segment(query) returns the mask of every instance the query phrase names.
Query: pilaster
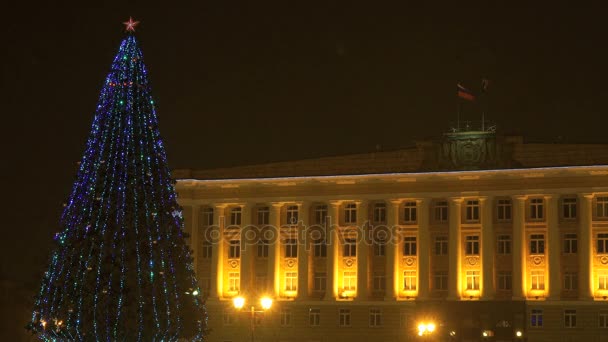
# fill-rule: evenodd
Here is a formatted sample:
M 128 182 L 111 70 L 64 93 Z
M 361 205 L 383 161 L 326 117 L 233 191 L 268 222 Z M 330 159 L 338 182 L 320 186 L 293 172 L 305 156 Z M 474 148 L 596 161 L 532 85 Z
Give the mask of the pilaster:
M 513 247 L 512 284 L 513 300 L 523 300 L 525 297 L 525 286 L 526 278 L 523 273 L 526 272 L 525 259 L 525 235 L 525 206 L 527 198 L 526 196 L 512 196 L 513 214 Z
M 559 300 L 561 296 L 562 285 L 561 276 L 561 264 L 560 260 L 561 250 L 561 239 L 559 231 L 559 217 L 558 198 L 556 195 L 550 196 L 548 195 L 543 197 L 545 198 L 547 217 L 548 252 L 549 290 L 549 300 Z
M 429 284 L 430 282 L 430 255 L 431 247 L 430 243 L 429 220 L 429 207 L 430 199 L 417 199 L 418 215 L 418 246 L 417 250 L 418 254 L 418 262 L 417 260 L 418 268 L 417 272 L 418 278 L 418 299 L 426 299 L 428 296 L 430 288 Z
M 579 234 L 579 247 L 578 251 L 579 263 L 579 299 L 584 300 L 592 300 L 594 294 L 593 290 L 592 253 L 592 208 L 593 194 L 579 194 L 579 198 L 581 211 Z
M 495 292 L 495 281 L 494 266 L 495 244 L 495 236 L 493 222 L 493 197 L 484 197 L 479 199 L 481 206 L 481 219 L 482 265 L 483 269 L 482 274 L 483 283 L 482 300 L 489 300 L 493 299 Z
M 357 282 L 357 293 L 356 300 L 360 301 L 368 299 L 369 293 L 369 251 L 370 245 L 368 237 L 369 221 L 368 209 L 369 203 L 366 201 L 357 201 Z
M 449 257 L 448 266 L 448 300 L 459 300 L 461 296 L 461 232 L 462 211 L 461 210 L 463 198 L 451 198 L 449 201 L 449 230 L 448 253 Z

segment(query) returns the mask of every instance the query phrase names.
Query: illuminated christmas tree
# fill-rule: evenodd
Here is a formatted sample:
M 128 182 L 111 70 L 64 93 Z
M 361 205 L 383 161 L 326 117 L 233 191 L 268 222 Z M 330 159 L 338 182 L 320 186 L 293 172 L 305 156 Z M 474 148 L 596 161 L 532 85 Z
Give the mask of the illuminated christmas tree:
M 128 19 L 126 36 L 122 42 L 103 86 L 87 144 L 72 191 L 61 218 L 60 231 L 55 238 L 57 245 L 53 252 L 37 298 L 29 329 L 43 340 L 98 340 L 149 341 L 202 340 L 206 325 L 206 313 L 194 273 L 189 249 L 184 240 L 183 223 L 158 126 L 157 115 L 142 54 L 134 34 L 135 21 Z

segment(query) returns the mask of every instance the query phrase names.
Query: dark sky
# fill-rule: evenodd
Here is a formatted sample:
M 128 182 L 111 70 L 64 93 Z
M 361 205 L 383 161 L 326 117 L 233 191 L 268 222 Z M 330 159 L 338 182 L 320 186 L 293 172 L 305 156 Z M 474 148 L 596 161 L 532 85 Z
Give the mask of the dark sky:
M 522 134 L 530 141 L 606 142 L 608 35 L 604 9 L 550 1 L 523 8 L 511 1 L 457 2 L 429 2 L 433 7 L 381 1 L 252 1 L 199 1 L 197 7 L 150 7 L 149 2 L 117 1 L 95 8 L 83 8 L 75 3 L 11 5 L 3 8 L 1 34 L 2 87 L 1 95 L 4 201 L 3 239 L 0 278 L 4 287 L 17 288 L 28 296 L 37 289 L 63 202 L 68 195 L 87 136 L 101 86 L 123 35 L 123 22 L 131 15 L 142 22 L 137 31 L 149 70 L 170 162 L 174 168 L 202 168 L 370 151 L 378 144 L 387 149 L 409 146 L 413 140 L 439 136 L 456 117 L 457 101 L 455 87 L 457 79 L 476 91 L 482 77 L 490 78 L 488 118 L 496 122 L 501 133 Z M 478 120 L 478 115 L 470 108 L 463 118 Z

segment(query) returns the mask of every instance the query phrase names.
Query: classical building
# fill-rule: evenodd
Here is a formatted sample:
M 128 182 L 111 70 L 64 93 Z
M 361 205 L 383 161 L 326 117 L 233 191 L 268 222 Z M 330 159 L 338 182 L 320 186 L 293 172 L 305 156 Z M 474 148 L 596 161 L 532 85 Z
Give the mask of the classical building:
M 175 176 L 202 292 L 208 296 L 210 341 L 248 341 L 254 329 L 255 341 L 418 341 L 420 323 L 434 323 L 434 332 L 424 331 L 423 338 L 439 341 L 608 341 L 608 145 L 538 144 L 524 143 L 522 137 L 501 137 L 487 131 L 454 131 L 438 141 L 423 141 L 408 149 L 211 170 L 176 170 Z M 258 309 L 261 296 L 270 296 L 275 301 L 268 312 L 250 314 L 250 308 Z M 245 308 L 238 312 L 231 303 L 236 295 L 245 297 Z

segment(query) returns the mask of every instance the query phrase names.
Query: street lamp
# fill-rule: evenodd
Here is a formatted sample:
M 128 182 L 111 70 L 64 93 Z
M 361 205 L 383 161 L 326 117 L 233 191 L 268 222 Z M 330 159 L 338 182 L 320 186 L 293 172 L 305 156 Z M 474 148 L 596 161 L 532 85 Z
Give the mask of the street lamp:
M 429 336 L 433 334 L 435 332 L 436 328 L 436 324 L 433 322 L 420 322 L 418 326 L 418 336 L 422 337 L 425 336 Z
M 246 302 L 245 298 L 241 296 L 233 297 L 233 304 L 234 308 L 242 312 L 248 312 L 250 315 L 250 333 L 251 341 L 254 342 L 255 320 L 255 313 L 261 313 L 271 308 L 273 301 L 270 297 L 263 297 L 260 299 L 260 303 L 262 310 L 256 310 L 255 305 L 251 305 L 249 310 L 245 311 L 241 311 L 245 306 L 245 302 Z

